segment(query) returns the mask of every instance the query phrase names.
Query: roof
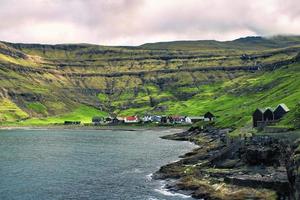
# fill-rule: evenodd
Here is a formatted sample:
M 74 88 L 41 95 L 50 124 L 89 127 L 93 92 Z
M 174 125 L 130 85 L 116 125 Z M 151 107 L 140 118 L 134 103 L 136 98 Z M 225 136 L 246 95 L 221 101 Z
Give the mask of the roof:
M 204 117 L 202 116 L 189 116 L 190 119 L 204 119 Z
M 274 112 L 274 109 L 270 107 L 266 107 L 264 112 L 267 112 L 265 111 L 269 110 L 273 112 Z
M 278 105 L 275 110 L 276 110 L 280 107 L 287 112 L 290 111 L 288 107 L 283 103 L 282 103 Z
M 210 112 L 209 111 L 205 113 L 204 116 L 210 115 L 214 117 L 214 115 Z
M 171 116 L 172 119 L 183 119 L 185 117 L 179 116 Z
M 264 108 L 259 108 L 255 109 L 258 110 L 263 113 L 264 113 L 266 109 Z
M 126 120 L 133 121 L 133 120 L 137 120 L 138 118 L 135 116 L 130 116 L 126 117 Z

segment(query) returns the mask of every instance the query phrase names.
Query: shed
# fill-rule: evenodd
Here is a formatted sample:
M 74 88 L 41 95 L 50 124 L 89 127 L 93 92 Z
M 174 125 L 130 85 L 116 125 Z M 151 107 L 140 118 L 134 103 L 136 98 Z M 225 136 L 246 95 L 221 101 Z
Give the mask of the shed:
M 96 116 L 92 118 L 92 123 L 95 124 L 99 124 L 103 121 L 103 117 L 100 117 Z
M 80 125 L 81 123 L 81 121 L 64 121 L 64 125 Z
M 264 121 L 273 121 L 274 119 L 274 110 L 272 108 L 268 107 L 264 112 L 264 113 L 263 117 Z
M 204 119 L 204 117 L 202 116 L 197 117 L 195 116 L 190 116 L 192 117 L 188 117 L 190 118 L 192 123 L 196 123 L 197 122 L 205 120 Z
M 206 112 L 204 115 L 204 121 L 213 121 L 215 117 L 211 112 Z
M 290 111 L 288 107 L 283 103 L 281 104 L 279 104 L 274 111 L 274 119 L 277 120 L 281 119 L 284 115 Z
M 258 123 L 256 122 L 263 121 L 264 119 L 264 109 L 258 108 L 257 108 L 252 115 L 253 123 L 253 127 L 257 127 Z
M 113 124 L 119 124 L 123 122 L 121 121 L 116 117 L 114 117 L 111 121 L 110 123 Z
M 161 123 L 169 123 L 169 120 L 167 116 L 162 116 L 161 119 Z

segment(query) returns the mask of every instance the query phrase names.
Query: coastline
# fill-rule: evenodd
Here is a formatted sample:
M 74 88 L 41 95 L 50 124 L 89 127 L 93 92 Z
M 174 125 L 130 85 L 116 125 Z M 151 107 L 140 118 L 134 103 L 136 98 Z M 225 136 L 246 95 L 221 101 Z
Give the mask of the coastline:
M 197 147 L 190 152 L 180 157 L 180 160 L 161 167 L 158 171 L 153 174 L 153 178 L 157 180 L 164 180 L 167 184 L 165 188 L 171 192 L 180 193 L 184 195 L 189 195 L 196 199 L 253 199 L 276 199 L 282 197 L 287 197 L 289 194 L 289 183 L 285 166 L 278 166 L 281 157 L 275 155 L 278 154 L 278 148 L 287 148 L 278 141 L 273 140 L 267 145 L 262 145 L 255 142 L 250 142 L 246 146 L 241 146 L 240 141 L 236 141 L 229 145 L 226 145 L 226 137 L 225 131 L 215 129 L 204 132 L 197 130 L 190 130 L 179 133 L 163 136 L 163 139 L 193 142 Z M 264 157 L 266 151 L 272 155 L 259 161 L 256 161 Z

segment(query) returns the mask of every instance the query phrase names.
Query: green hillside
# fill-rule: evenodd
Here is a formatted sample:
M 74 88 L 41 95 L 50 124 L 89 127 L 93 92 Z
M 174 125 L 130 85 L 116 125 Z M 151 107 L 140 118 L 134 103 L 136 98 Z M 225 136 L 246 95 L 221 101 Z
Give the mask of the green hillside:
M 132 47 L 103 46 L 84 44 L 47 45 L 33 44 L 14 44 L 0 41 L 0 123 L 5 124 L 35 125 L 44 124 L 61 123 L 65 120 L 80 120 L 84 122 L 89 122 L 92 116 L 102 116 L 114 113 L 121 116 L 139 114 L 201 115 L 208 110 L 218 115 L 217 125 L 224 127 L 239 127 L 251 125 L 251 113 L 258 107 L 275 106 L 280 103 L 286 103 L 292 110 L 300 100 L 300 64 L 299 60 L 300 44 L 300 36 L 278 36 L 273 38 L 249 37 L 226 42 L 210 41 L 186 41 L 155 43 Z M 289 120 L 285 119 L 284 125 L 290 125 Z

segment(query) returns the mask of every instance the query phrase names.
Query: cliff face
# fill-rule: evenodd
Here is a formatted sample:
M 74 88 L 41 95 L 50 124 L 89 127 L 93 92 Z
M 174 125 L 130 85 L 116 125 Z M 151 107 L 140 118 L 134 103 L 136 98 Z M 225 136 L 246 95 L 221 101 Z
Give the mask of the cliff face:
M 137 47 L 113 47 L 84 44 L 60 45 L 16 44 L 1 42 L 0 47 L 0 101 L 10 102 L 14 107 L 4 109 L 0 111 L 0 121 L 13 121 L 23 119 L 15 109 L 21 110 L 26 113 L 29 118 L 36 117 L 41 118 L 70 113 L 82 105 L 109 113 L 124 115 L 152 113 L 160 114 L 200 115 L 209 110 L 219 115 L 224 126 L 229 125 L 241 124 L 250 120 L 246 116 L 257 106 L 271 106 L 286 98 L 288 106 L 293 107 L 297 100 L 292 95 L 299 95 L 295 88 L 299 71 L 296 57 L 299 53 L 298 40 L 285 38 L 268 40 L 256 38 L 249 38 L 225 43 L 207 41 L 185 42 L 179 42 L 148 44 Z M 234 114 L 231 110 L 232 106 L 237 106 L 240 110 Z M 275 91 L 282 91 L 281 95 L 276 95 Z M 227 112 L 227 117 L 221 114 Z M 287 92 L 288 87 L 291 91 Z
M 288 176 L 290 184 L 291 190 L 291 199 L 295 200 L 299 200 L 300 198 L 300 141 L 299 139 L 294 143 L 293 148 L 293 153 L 289 161 L 287 169 L 288 169 Z

